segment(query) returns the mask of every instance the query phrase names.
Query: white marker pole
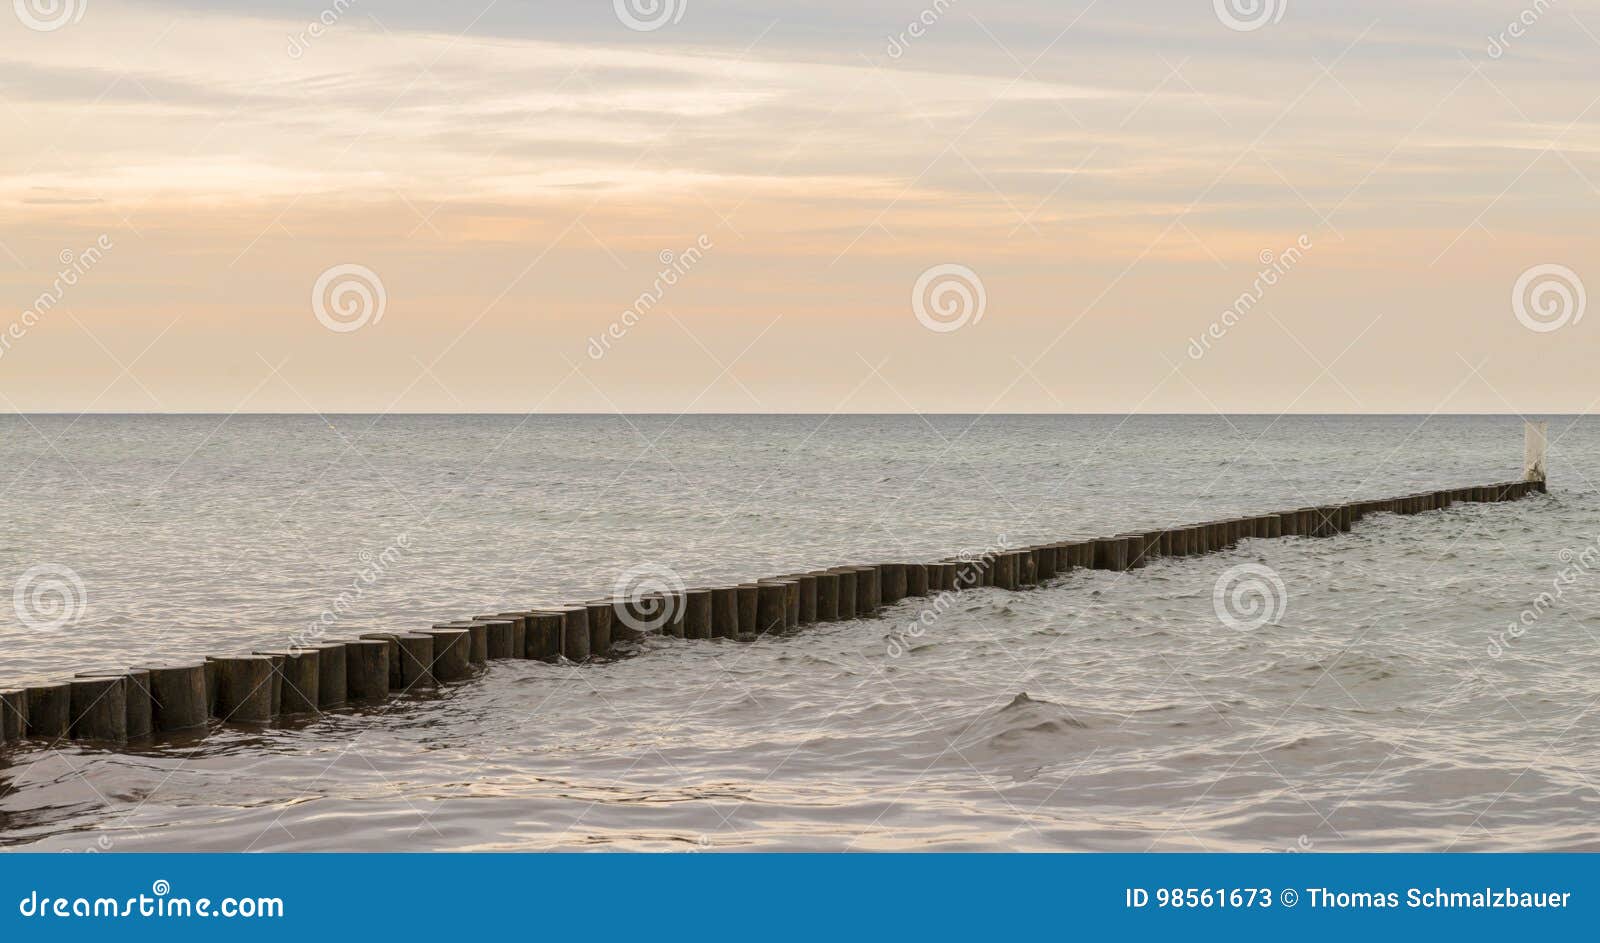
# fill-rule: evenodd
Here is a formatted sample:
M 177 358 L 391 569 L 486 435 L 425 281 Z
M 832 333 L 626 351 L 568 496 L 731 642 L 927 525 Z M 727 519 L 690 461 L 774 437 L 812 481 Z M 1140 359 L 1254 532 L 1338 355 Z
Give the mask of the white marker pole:
M 1525 429 L 1524 481 L 1537 482 L 1539 491 L 1545 491 L 1548 440 L 1547 433 L 1548 422 L 1544 421 L 1526 421 Z

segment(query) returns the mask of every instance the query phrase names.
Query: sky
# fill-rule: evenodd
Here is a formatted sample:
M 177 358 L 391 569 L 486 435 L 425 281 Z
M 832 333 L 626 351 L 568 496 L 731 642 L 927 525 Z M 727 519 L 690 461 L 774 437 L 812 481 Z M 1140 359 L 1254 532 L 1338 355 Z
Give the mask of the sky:
M 120 412 L 1586 412 L 1599 401 L 1600 315 L 1588 315 L 1584 282 L 1600 290 L 1600 2 L 1393 2 L 1290 0 L 815 0 L 801 5 L 709 0 L 205 3 L 16 0 L 0 20 L 0 407 L 11 411 Z

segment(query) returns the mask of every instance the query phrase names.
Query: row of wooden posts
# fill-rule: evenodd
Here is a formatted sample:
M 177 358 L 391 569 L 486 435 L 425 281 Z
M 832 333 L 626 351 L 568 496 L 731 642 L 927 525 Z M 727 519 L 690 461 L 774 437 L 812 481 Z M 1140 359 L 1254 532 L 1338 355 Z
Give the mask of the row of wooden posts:
M 484 615 L 413 631 L 377 632 L 341 641 L 319 641 L 252 653 L 82 673 L 69 680 L 0 691 L 0 747 L 67 739 L 119 744 L 167 735 L 203 733 L 212 723 L 267 724 L 277 718 L 307 715 L 470 679 L 492 660 L 519 658 L 583 662 L 610 657 L 614 643 L 650 633 L 688 639 L 749 639 L 791 630 L 805 624 L 862 618 L 903 599 L 985 586 L 1012 590 L 1032 586 L 1075 568 L 1127 571 L 1158 557 L 1183 557 L 1231 548 L 1243 539 L 1287 536 L 1326 537 L 1350 530 L 1354 523 L 1374 513 L 1412 514 L 1447 508 L 1456 503 L 1514 500 L 1546 488 L 1540 479 L 1305 508 L 1105 537 L 990 551 L 975 559 L 845 566 L 750 582 Z

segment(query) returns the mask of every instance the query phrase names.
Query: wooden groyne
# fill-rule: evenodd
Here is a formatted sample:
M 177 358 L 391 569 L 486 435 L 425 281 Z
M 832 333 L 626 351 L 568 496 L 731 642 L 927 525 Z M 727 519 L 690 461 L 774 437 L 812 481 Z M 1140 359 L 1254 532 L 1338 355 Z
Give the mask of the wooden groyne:
M 984 586 L 1023 591 L 1079 569 L 1131 571 L 1162 557 L 1181 558 L 1226 550 L 1246 539 L 1334 537 L 1375 514 L 1411 515 L 1447 509 L 1458 503 L 1511 501 L 1545 490 L 1543 423 L 1530 425 L 1526 480 L 1416 493 L 1387 499 L 1334 504 L 1173 526 L 1164 529 L 991 550 L 976 558 L 848 565 L 757 580 L 491 614 L 411 630 L 367 633 L 358 638 L 291 645 L 262 651 L 82 673 L 68 680 L 0 690 L 0 748 L 70 739 L 112 746 L 177 735 L 202 735 L 215 724 L 267 725 L 280 718 L 306 717 L 352 705 L 381 703 L 396 695 L 472 680 L 495 660 L 524 659 L 586 663 L 609 658 L 614 643 L 647 634 L 690 640 L 750 640 L 789 632 L 806 625 L 860 619 L 907 598 L 928 597 Z

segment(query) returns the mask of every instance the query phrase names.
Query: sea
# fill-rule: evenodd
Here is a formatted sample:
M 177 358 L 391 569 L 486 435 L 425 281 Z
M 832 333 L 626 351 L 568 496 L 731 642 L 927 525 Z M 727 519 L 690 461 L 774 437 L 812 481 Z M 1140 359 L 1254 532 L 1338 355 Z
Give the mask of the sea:
M 0 746 L 0 849 L 50 851 L 1600 851 L 1600 488 L 1600 421 L 1550 416 L 1550 491 L 1512 504 L 1465 504 L 1417 516 L 1373 515 L 1337 537 L 1252 540 L 1204 557 L 1161 559 L 1126 573 L 1074 570 L 1037 587 L 907 599 L 870 618 L 810 626 L 756 641 L 643 638 L 592 664 L 499 661 L 460 685 L 259 728 L 228 727 L 116 749 L 71 741 Z M 1522 416 L 692 415 L 17 415 L 0 416 L 0 689 L 143 661 L 245 652 L 317 634 L 337 638 L 609 595 L 639 580 L 706 586 L 851 563 L 910 562 L 1335 502 L 1518 479 L 1523 471 Z

